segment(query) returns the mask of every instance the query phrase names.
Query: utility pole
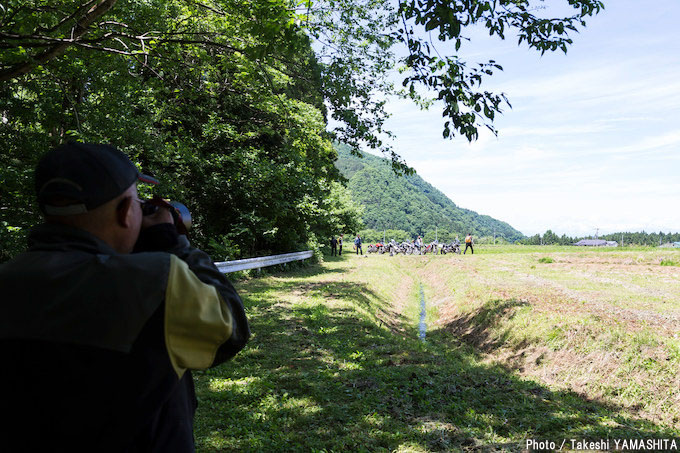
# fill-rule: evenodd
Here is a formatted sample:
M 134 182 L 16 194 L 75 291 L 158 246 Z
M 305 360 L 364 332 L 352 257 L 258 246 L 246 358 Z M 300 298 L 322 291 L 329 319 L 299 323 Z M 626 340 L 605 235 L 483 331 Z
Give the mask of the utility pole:
M 436 234 L 435 241 L 438 242 L 438 228 L 436 225 Z

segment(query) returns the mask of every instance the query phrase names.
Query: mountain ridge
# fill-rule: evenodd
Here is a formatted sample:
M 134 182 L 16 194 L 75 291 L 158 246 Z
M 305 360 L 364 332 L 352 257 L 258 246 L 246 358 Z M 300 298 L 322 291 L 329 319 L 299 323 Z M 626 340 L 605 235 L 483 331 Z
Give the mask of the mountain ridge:
M 367 228 L 378 230 L 404 230 L 415 236 L 425 236 L 428 232 L 440 231 L 442 237 L 457 235 L 461 237 L 470 232 L 477 236 L 494 236 L 502 237 L 511 242 L 526 237 L 507 223 L 458 206 L 443 193 L 416 174 L 404 176 L 398 176 L 394 174 L 389 160 L 363 152 L 361 157 L 354 156 L 347 145 L 336 145 L 338 156 L 336 167 L 348 181 L 347 185 L 355 202 L 362 204 L 365 209 L 363 220 Z

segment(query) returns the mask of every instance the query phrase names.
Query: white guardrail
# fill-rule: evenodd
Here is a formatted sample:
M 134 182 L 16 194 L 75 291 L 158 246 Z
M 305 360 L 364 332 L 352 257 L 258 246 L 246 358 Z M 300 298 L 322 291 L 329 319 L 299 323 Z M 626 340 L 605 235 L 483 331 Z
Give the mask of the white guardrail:
M 307 251 L 290 253 L 270 256 L 252 258 L 223 262 L 215 262 L 216 267 L 224 274 L 243 270 L 254 269 L 280 264 L 307 259 L 313 257 L 313 251 L 309 250 Z

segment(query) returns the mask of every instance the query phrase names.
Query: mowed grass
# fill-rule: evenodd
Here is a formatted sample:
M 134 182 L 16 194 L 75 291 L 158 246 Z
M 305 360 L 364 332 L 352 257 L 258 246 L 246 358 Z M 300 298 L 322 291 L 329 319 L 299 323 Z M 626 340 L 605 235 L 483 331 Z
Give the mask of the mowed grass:
M 565 248 L 479 247 L 475 255 L 334 257 L 320 265 L 240 282 L 236 285 L 246 304 L 253 334 L 250 344 L 232 361 L 212 370 L 195 373 L 199 403 L 195 429 L 198 451 L 399 451 L 524 450 L 527 439 L 575 439 L 680 437 L 678 386 L 680 297 L 680 268 L 661 264 L 662 260 L 680 261 L 680 252 L 647 250 L 605 251 Z M 427 303 L 427 335 L 424 342 L 418 339 L 421 287 Z

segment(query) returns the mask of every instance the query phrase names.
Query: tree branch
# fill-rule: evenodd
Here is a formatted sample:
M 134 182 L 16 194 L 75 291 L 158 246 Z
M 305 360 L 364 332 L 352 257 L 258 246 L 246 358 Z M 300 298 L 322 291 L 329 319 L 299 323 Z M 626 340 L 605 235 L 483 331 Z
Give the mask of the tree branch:
M 15 65 L 7 69 L 0 71 L 0 82 L 7 81 L 20 76 L 29 72 L 37 66 L 45 63 L 63 54 L 69 46 L 74 44 L 77 40 L 87 32 L 90 25 L 114 6 L 117 0 L 102 0 L 90 9 L 77 23 L 71 32 L 71 38 L 67 41 L 56 44 L 42 53 L 34 57 L 31 61 Z
M 70 21 L 75 19 L 78 15 L 82 14 L 85 10 L 92 7 L 96 0 L 90 0 L 83 5 L 79 7 L 71 14 L 62 19 L 59 23 L 52 27 L 48 29 L 42 27 L 38 27 L 35 31 L 42 30 L 48 33 L 53 32 L 60 28 L 64 24 Z

